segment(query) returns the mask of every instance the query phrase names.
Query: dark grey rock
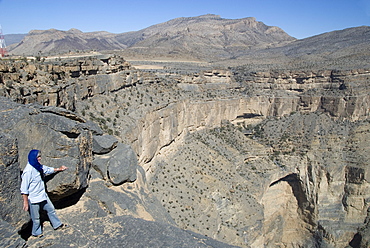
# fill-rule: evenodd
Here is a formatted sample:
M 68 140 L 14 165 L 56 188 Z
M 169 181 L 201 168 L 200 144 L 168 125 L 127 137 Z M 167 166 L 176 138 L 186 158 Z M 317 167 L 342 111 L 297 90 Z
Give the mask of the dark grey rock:
M 93 153 L 96 154 L 104 154 L 109 152 L 113 150 L 116 146 L 118 142 L 117 138 L 111 135 L 109 135 L 95 136 L 97 135 L 93 136 Z
M 4 220 L 14 225 L 20 224 L 23 221 L 28 221 L 28 214 L 22 210 L 22 206 L 23 202 L 22 198 L 19 192 L 20 182 L 19 164 L 18 160 L 17 141 L 13 138 L 5 134 L 0 132 L 0 190 L 1 194 L 0 207 L 0 219 Z
M 96 136 L 93 139 L 97 138 L 98 142 L 94 141 L 92 146 L 98 147 L 100 151 L 104 149 L 97 142 L 105 143 L 105 146 L 115 146 L 114 151 L 112 148 L 109 153 L 104 154 L 100 155 L 96 154 L 92 163 L 93 168 L 99 173 L 104 180 L 109 179 L 112 183 L 117 185 L 123 183 L 127 181 L 131 182 L 136 180 L 136 169 L 139 168 L 136 155 L 130 146 L 119 143 L 113 136 L 105 135 L 109 137 L 102 136 L 101 139 Z
M 90 131 L 80 128 L 81 123 L 77 123 L 70 119 L 50 113 L 41 113 L 26 116 L 13 128 L 12 133 L 19 141 L 20 165 L 22 169 L 26 165 L 28 153 L 31 149 L 37 149 L 42 151 L 43 156 L 41 162 L 44 165 L 56 168 L 63 165 L 68 167 L 68 170 L 62 173 L 54 174 L 53 180 L 48 181 L 48 190 L 52 195 L 61 197 L 70 195 L 83 188 L 87 187 L 89 169 L 91 165 L 92 155 L 92 135 Z
M 13 165 L 20 174 L 19 168 L 24 168 L 27 163 L 28 152 L 32 149 L 37 149 L 42 151 L 42 164 L 56 168 L 64 165 L 69 168 L 66 172 L 53 174 L 52 180 L 48 181 L 47 186 L 52 198 L 59 199 L 72 194 L 82 189 L 87 187 L 88 183 L 89 170 L 91 165 L 92 157 L 92 131 L 88 128 L 93 125 L 86 125 L 83 119 L 71 112 L 60 108 L 50 107 L 46 108 L 35 104 L 27 105 L 17 104 L 6 98 L 0 98 L 0 131 L 18 141 L 17 146 L 12 148 L 17 152 L 17 160 L 13 159 L 11 163 L 17 163 Z M 19 193 L 19 185 L 17 185 L 15 192 Z
M 37 109 L 26 108 L 19 104 L 14 102 L 13 101 L 9 99 L 4 97 L 0 97 L 0 109 L 1 113 L 0 124 L 0 129 L 5 131 L 4 132 L 12 131 L 11 130 L 12 128 L 27 115 L 34 111 L 36 113 L 37 113 Z
M 192 232 L 182 230 L 174 226 L 158 222 L 148 221 L 142 219 L 134 218 L 130 216 L 111 216 L 96 218 L 88 222 L 81 216 L 72 216 L 77 222 L 66 230 L 54 231 L 50 228 L 46 230 L 44 239 L 31 239 L 26 243 L 32 247 L 51 247 L 55 248 L 64 247 L 89 247 L 93 248 L 98 247 L 127 247 L 136 248 L 143 247 L 159 248 L 171 247 L 192 248 L 196 247 L 201 248 L 226 248 L 237 247 L 216 241 L 205 236 L 196 234 Z
M 108 178 L 107 175 L 107 162 L 109 159 L 108 155 L 95 155 L 92 163 L 92 167 L 94 168 L 96 172 L 98 172 L 102 179 L 106 180 Z
M 111 182 L 116 185 L 119 185 L 125 182 L 131 182 L 135 181 L 137 177 L 136 173 L 138 165 L 137 156 L 129 145 L 122 144 L 118 144 L 116 149 L 115 149 L 110 153 L 110 157 L 107 163 L 108 176 Z
M 0 247 L 9 248 L 14 248 L 27 247 L 25 240 L 22 239 L 18 234 L 15 228 L 12 226 L 7 222 L 0 220 Z

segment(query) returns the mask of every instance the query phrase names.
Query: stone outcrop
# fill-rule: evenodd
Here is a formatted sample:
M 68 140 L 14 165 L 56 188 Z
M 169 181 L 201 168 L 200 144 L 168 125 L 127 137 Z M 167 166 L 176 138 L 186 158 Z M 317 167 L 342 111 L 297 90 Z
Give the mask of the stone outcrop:
M 22 61 L 1 61 L 0 66 L 0 96 L 9 97 L 25 104 L 37 102 L 42 105 L 63 107 L 70 110 L 75 110 L 76 100 L 86 99 L 92 95 L 96 95 L 118 90 L 125 85 L 117 84 L 117 79 L 122 78 L 123 81 L 129 85 L 136 83 L 136 79 L 132 75 L 130 65 L 121 58 L 113 56 L 91 56 L 74 58 L 62 58 L 47 59 L 42 62 Z M 89 79 L 90 75 L 95 75 L 94 78 Z M 115 72 L 113 77 L 108 75 Z
M 336 118 L 344 118 L 354 120 L 365 119 L 369 115 L 368 96 L 363 92 L 367 92 L 366 83 L 369 78 L 369 69 L 358 69 L 360 70 L 338 71 L 322 71 L 306 73 L 302 72 L 266 73 L 247 73 L 243 75 L 237 75 L 238 79 L 247 83 L 258 83 L 253 85 L 260 90 L 265 91 L 271 91 L 279 95 L 275 97 L 275 101 L 278 106 L 271 108 L 274 112 L 270 112 L 268 115 L 279 116 L 290 113 L 286 111 L 297 112 L 311 112 L 316 111 L 327 112 L 332 116 Z M 286 92 L 292 94 L 278 94 Z
M 290 72 L 263 72 L 249 73 L 240 69 L 233 72 L 222 70 L 205 71 L 194 75 L 174 76 L 168 75 L 178 82 L 181 89 L 187 92 L 193 91 L 200 93 L 209 90 L 226 90 L 234 88 L 239 92 L 244 89 L 251 97 L 244 99 L 240 99 L 240 93 L 235 97 L 244 102 L 239 103 L 242 107 L 247 106 L 251 109 L 239 109 L 239 113 L 254 114 L 266 116 L 280 116 L 298 111 L 312 112 L 317 110 L 330 113 L 334 117 L 342 117 L 354 120 L 364 118 L 369 114 L 368 95 L 359 93 L 368 91 L 365 86 L 370 74 L 368 69 L 361 69 L 344 71 Z M 37 63 L 20 61 L 16 63 L 4 62 L 0 63 L 0 90 L 1 96 L 9 97 L 21 103 L 31 103 L 36 102 L 43 105 L 64 107 L 75 112 L 77 101 L 85 100 L 94 96 L 114 93 L 126 87 L 130 87 L 137 84 L 149 84 L 159 80 L 134 69 L 126 62 L 122 58 L 105 56 L 92 56 L 68 60 Z M 261 96 L 253 96 L 254 92 Z M 275 92 L 272 97 L 269 92 Z M 248 113 L 253 109 L 255 113 Z M 222 94 L 218 96 L 225 98 Z

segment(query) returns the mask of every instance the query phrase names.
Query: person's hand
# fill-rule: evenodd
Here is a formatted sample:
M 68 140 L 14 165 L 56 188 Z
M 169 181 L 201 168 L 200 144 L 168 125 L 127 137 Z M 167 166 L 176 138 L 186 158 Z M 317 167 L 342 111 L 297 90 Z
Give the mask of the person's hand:
M 24 201 L 23 204 L 23 209 L 24 211 L 28 211 L 29 208 L 28 201 Z
M 63 171 L 69 168 L 65 166 L 61 166 L 59 169 L 59 171 Z

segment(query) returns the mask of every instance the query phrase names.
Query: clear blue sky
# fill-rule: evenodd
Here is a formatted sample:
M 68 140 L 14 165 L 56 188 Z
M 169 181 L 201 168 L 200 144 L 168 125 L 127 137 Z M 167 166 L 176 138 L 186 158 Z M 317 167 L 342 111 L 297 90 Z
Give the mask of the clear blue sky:
M 78 29 L 84 32 L 99 31 L 106 31 L 114 33 L 120 33 L 138 30 L 179 17 L 190 17 L 208 14 L 215 14 L 228 19 L 236 19 L 248 17 L 253 17 L 269 26 L 278 26 L 290 35 L 300 39 L 331 31 L 365 25 L 370 26 L 370 0 L 243 0 L 185 0 L 181 1 L 173 0 L 140 0 L 136 1 L 114 0 L 0 0 L 0 24 L 3 30 L 3 34 L 10 34 L 27 33 L 33 29 L 44 30 L 52 28 L 60 30 Z

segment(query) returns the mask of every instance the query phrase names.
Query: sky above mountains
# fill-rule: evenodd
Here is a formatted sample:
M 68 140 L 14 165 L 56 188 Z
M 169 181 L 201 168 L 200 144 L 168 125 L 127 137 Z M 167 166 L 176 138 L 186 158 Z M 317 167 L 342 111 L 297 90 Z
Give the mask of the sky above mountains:
M 179 17 L 191 17 L 208 14 L 215 14 L 227 19 L 235 19 L 253 17 L 269 26 L 278 26 L 293 37 L 300 39 L 336 30 L 365 25 L 370 27 L 370 0 L 236 0 L 188 0 L 184 1 L 164 0 L 140 0 L 134 1 L 114 0 L 7 0 L 0 0 L 0 23 L 4 34 L 12 34 L 27 33 L 32 30 L 44 30 L 49 29 L 68 30 L 74 27 L 84 32 L 101 31 L 106 31 L 114 33 L 121 33 L 138 30 Z

